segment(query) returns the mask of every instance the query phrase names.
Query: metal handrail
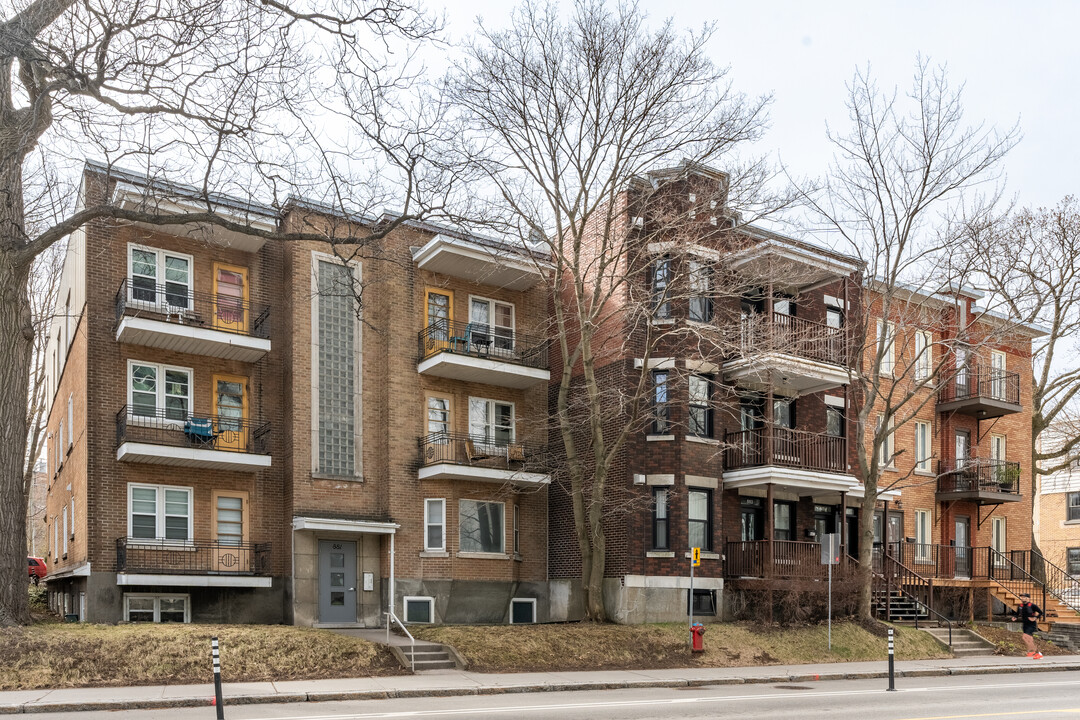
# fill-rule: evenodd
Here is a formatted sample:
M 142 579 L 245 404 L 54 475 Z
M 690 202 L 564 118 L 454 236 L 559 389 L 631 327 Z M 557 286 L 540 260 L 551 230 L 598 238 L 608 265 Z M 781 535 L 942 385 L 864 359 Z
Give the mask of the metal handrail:
M 939 461 L 939 475 L 936 489 L 940 493 L 975 492 L 980 491 L 1005 493 L 1020 495 L 1020 463 L 1015 461 L 1007 461 L 999 459 L 974 457 L 958 460 Z
M 1041 591 L 1039 606 L 1045 609 L 1046 585 L 1015 563 L 1007 556 L 990 546 L 989 550 L 988 575 L 989 579 L 1008 591 L 1018 596 L 1023 592 Z M 1008 578 L 994 577 L 997 570 L 1008 570 Z M 1022 585 L 1030 585 L 1030 591 Z
M 255 304 L 243 299 L 217 293 L 193 291 L 189 285 L 158 284 L 135 287 L 131 278 L 126 278 L 121 284 L 115 296 L 116 323 L 119 324 L 125 315 L 147 313 L 164 316 L 165 322 L 183 325 L 193 325 L 229 333 L 267 339 L 270 337 L 270 306 L 263 304 Z
M 415 673 L 415 639 L 402 622 L 392 611 L 385 611 L 384 613 L 387 617 L 386 627 L 387 637 L 387 645 L 389 645 L 389 638 L 391 626 L 391 621 L 396 622 L 401 629 L 411 641 L 411 651 L 410 655 L 411 669 Z
M 1060 602 L 1080 614 L 1080 580 L 1047 559 L 1040 553 L 1032 550 L 1028 551 L 1033 559 L 1038 558 L 1043 567 L 1044 584 L 1045 590 Z
M 939 391 L 939 403 L 943 403 L 984 398 L 1016 405 L 1020 403 L 1020 386 L 1018 373 L 994 368 L 981 367 L 977 364 L 971 364 L 964 367 L 954 369 Z
M 882 572 L 873 571 L 875 576 L 885 582 L 886 561 L 892 564 L 891 570 L 900 569 L 901 573 L 893 575 L 900 579 L 900 584 L 894 588 L 914 603 L 916 607 L 915 618 L 915 627 L 919 630 L 919 614 L 918 610 L 920 606 L 938 618 L 938 625 L 944 622 L 948 629 L 948 646 L 952 647 L 952 624 L 949 619 L 904 589 L 904 579 L 908 579 L 914 584 L 928 588 L 932 588 L 932 582 L 928 579 L 923 577 L 886 553 L 881 552 Z M 886 592 L 893 589 L 886 581 Z
M 135 440 L 160 445 L 191 447 L 231 452 L 240 452 L 265 455 L 270 453 L 269 438 L 271 424 L 258 419 L 242 418 L 160 409 L 156 409 L 152 415 L 137 414 L 132 406 L 125 405 L 116 413 L 116 447 L 128 440 Z
M 502 361 L 540 369 L 548 368 L 548 342 L 545 338 L 530 336 L 484 323 L 472 322 L 456 322 L 443 319 L 433 321 L 418 333 L 418 344 L 419 358 L 423 360 L 442 352 Z

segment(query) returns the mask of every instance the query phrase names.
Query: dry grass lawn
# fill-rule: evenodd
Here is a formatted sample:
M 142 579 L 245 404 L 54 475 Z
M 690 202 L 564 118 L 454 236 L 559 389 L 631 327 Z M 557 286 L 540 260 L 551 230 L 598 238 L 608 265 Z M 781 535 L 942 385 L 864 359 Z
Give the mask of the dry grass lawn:
M 1006 656 L 1026 656 L 1027 650 L 1023 642 L 1021 633 L 987 625 L 976 625 L 972 629 L 980 635 L 997 646 L 996 654 Z M 1044 638 L 1042 633 L 1035 635 L 1036 648 L 1045 655 L 1061 655 L 1072 654 L 1069 650 L 1058 646 Z
M 211 682 L 210 638 L 216 635 L 220 641 L 223 677 L 228 682 L 370 676 L 402 673 L 402 669 L 387 650 L 368 642 L 322 630 L 284 626 L 232 625 L 104 625 L 39 623 L 28 628 L 0 628 L 0 690 L 73 687 L 163 684 L 191 684 Z
M 687 626 L 672 624 L 630 626 L 568 623 L 564 624 L 523 626 L 453 626 L 424 628 L 415 633 L 418 638 L 453 645 L 465 659 L 471 671 L 504 672 L 692 667 L 721 667 L 879 660 L 887 659 L 886 640 L 852 623 L 833 624 L 832 652 L 828 652 L 826 625 L 781 629 L 763 628 L 738 622 L 708 625 L 705 636 L 706 653 L 692 656 L 686 646 Z M 897 627 L 896 655 L 899 660 L 951 657 L 951 652 L 940 647 L 929 635 L 913 628 Z

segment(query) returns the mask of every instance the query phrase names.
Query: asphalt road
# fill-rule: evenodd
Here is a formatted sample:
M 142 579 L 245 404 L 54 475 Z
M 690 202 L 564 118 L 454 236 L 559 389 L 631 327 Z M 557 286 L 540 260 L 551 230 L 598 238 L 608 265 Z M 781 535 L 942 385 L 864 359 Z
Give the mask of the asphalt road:
M 429 720 L 472 718 L 544 720 L 586 718 L 590 720 L 657 720 L 669 718 L 781 718 L 788 720 L 956 720 L 967 718 L 1035 719 L 1080 718 L 1080 679 L 1074 671 L 1041 673 L 929 678 L 900 678 L 896 692 L 886 692 L 887 680 L 867 680 L 768 685 L 722 686 L 669 689 L 618 690 L 423 698 L 367 701 L 234 706 L 225 708 L 226 720 L 365 720 L 379 718 L 418 718 Z M 191 709 L 82 713 L 36 714 L 40 720 L 143 720 L 162 718 L 170 720 L 213 720 L 216 716 L 214 707 Z

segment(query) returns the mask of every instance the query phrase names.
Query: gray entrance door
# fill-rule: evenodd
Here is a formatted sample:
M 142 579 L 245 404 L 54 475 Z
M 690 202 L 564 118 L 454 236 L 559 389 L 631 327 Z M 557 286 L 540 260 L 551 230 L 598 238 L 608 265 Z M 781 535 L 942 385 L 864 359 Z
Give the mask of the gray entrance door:
M 355 541 L 321 540 L 319 544 L 319 621 L 323 623 L 355 623 L 357 619 L 357 550 Z

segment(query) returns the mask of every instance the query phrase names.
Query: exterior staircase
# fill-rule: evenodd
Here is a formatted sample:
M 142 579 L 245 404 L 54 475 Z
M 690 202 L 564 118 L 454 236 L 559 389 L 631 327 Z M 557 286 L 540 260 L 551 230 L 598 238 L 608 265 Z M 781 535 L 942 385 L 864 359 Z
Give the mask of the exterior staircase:
M 995 645 L 971 630 L 952 627 L 952 651 L 956 657 L 993 655 L 996 649 Z M 949 642 L 949 627 L 936 627 L 924 626 L 919 629 L 930 634 L 943 645 L 948 646 Z
M 418 642 L 414 645 L 406 644 L 391 646 L 391 649 L 405 668 L 411 668 L 416 672 L 451 669 L 462 669 L 463 667 L 459 662 L 457 654 L 448 646 L 426 642 Z
M 1053 622 L 1051 626 L 1046 638 L 1057 646 L 1066 648 L 1074 653 L 1080 652 L 1080 624 L 1076 623 L 1067 623 Z
M 889 594 L 882 590 L 874 590 L 873 599 L 875 614 L 880 618 L 889 622 L 900 623 L 909 623 L 926 619 L 929 615 L 926 606 L 897 589 L 893 589 Z

